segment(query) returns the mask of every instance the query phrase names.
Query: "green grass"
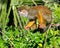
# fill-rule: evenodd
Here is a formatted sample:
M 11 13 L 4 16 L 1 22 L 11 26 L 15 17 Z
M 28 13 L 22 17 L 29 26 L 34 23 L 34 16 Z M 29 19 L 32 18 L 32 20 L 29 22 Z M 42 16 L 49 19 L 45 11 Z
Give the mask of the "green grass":
M 60 46 L 60 30 L 55 30 L 55 27 L 50 28 L 47 32 L 45 32 L 42 34 L 38 31 L 34 33 L 33 34 L 33 30 L 28 30 L 27 32 L 24 28 L 24 27 L 27 23 L 27 22 L 30 20 L 24 17 L 21 17 L 18 15 L 16 7 L 22 5 L 24 5 L 24 3 L 21 3 L 24 1 L 19 0 L 18 1 L 16 0 L 11 0 L 11 2 L 7 13 L 7 2 L 9 0 L 6 0 L 6 2 L 5 0 L 3 4 L 1 3 L 0 2 L 0 5 L 1 9 L 0 10 L 2 9 L 0 17 L 0 29 L 1 27 L 2 31 L 0 31 L 0 48 L 10 48 L 8 47 L 13 48 L 36 48 L 34 47 L 39 48 L 46 48 L 44 47 L 49 48 L 54 48 L 52 47 L 57 48 L 59 48 Z M 51 9 L 52 13 L 52 19 L 53 17 L 52 24 L 59 23 L 60 23 L 60 7 L 57 7 L 59 6 L 55 3 L 53 3 L 53 6 L 49 4 L 44 4 L 47 6 Z M 9 21 L 9 16 L 12 8 L 13 12 L 13 15 L 14 19 L 13 17 L 15 27 L 13 29 L 13 26 L 7 26 L 7 25 Z M 29 5 L 29 4 L 30 3 L 26 4 Z M 22 2 L 18 2 L 20 1 L 21 1 Z M 29 1 L 31 0 L 27 0 Z M 1 1 L 2 2 L 4 1 Z

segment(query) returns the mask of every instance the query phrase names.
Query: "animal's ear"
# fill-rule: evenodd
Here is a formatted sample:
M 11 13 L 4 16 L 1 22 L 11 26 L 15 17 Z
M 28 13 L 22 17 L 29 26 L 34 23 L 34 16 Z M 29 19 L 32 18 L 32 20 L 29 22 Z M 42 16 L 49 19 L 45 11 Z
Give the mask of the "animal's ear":
M 28 15 L 28 11 L 23 9 L 24 10 L 18 11 L 19 16 L 22 16 L 27 17 Z

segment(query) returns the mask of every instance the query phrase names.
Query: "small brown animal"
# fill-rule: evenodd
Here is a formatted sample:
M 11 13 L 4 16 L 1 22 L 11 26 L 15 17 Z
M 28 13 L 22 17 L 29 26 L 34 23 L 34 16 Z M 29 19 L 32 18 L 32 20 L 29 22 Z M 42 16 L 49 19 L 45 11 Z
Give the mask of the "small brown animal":
M 38 28 L 42 28 L 42 29 L 46 30 L 47 28 L 50 24 L 52 20 L 52 14 L 49 8 L 45 6 L 41 5 L 37 6 L 33 6 L 30 8 L 25 7 L 27 6 L 23 6 L 19 8 L 18 7 L 18 11 L 20 16 L 24 16 L 30 19 L 30 20 L 25 27 L 26 31 L 27 30 L 33 26 L 37 27 L 36 26 L 36 20 L 37 18 L 39 23 Z

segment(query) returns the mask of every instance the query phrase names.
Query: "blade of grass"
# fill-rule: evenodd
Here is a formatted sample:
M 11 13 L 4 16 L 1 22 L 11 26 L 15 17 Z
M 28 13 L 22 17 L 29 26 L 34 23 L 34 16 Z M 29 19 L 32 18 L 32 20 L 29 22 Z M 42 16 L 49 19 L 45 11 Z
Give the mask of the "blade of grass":
M 17 19 L 16 14 L 16 10 L 15 6 L 12 6 L 13 13 L 14 19 L 14 23 L 16 28 L 17 26 Z

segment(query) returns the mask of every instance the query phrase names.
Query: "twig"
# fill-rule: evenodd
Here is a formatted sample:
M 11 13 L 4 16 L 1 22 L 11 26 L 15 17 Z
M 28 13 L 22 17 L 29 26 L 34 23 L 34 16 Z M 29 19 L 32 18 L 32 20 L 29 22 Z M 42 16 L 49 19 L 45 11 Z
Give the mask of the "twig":
M 35 5 L 36 6 L 37 6 L 36 2 L 33 0 L 32 1 Z
M 51 23 L 46 33 L 44 44 L 44 48 L 46 48 L 46 44 L 48 33 L 48 32 L 51 27 Z
M 56 27 L 60 26 L 60 24 L 58 23 L 56 24 L 51 24 L 51 27 Z

